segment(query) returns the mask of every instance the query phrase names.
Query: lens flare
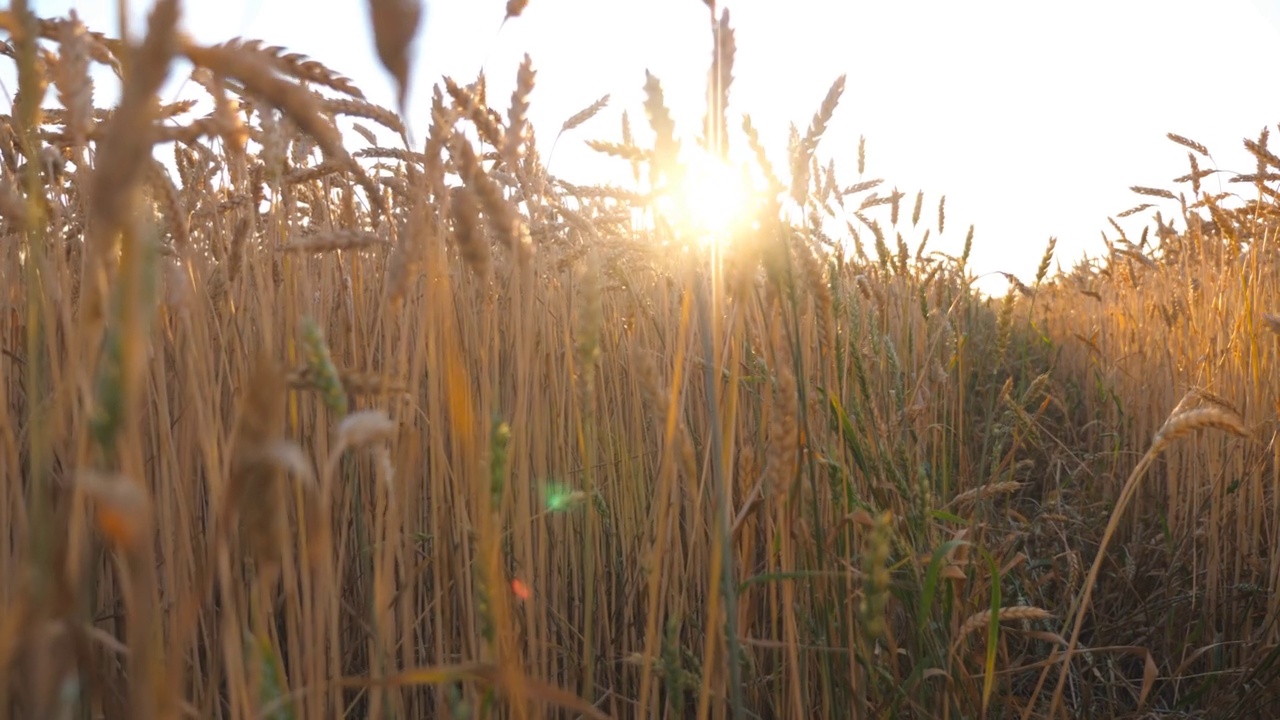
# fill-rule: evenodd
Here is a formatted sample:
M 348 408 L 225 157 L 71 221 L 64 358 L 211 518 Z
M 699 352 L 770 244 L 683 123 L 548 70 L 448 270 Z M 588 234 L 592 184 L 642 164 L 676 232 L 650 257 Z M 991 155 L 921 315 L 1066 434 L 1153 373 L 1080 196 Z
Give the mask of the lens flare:
M 531 598 L 532 594 L 531 588 L 525 583 L 519 579 L 511 579 L 511 587 L 514 595 L 519 599 L 523 601 Z
M 586 495 L 580 491 L 573 491 L 567 486 L 553 482 L 544 483 L 543 492 L 544 502 L 548 512 L 561 512 L 567 510 L 584 499 Z

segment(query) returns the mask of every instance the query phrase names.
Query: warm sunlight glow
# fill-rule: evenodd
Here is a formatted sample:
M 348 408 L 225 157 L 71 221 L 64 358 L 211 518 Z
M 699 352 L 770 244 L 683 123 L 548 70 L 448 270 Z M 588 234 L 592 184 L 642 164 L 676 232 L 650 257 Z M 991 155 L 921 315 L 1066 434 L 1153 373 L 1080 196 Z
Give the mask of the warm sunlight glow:
M 750 219 L 751 204 L 755 194 L 746 169 L 736 167 L 698 148 L 684 158 L 684 176 L 674 189 L 667 208 L 672 220 L 682 229 L 691 233 L 705 244 L 719 244 Z

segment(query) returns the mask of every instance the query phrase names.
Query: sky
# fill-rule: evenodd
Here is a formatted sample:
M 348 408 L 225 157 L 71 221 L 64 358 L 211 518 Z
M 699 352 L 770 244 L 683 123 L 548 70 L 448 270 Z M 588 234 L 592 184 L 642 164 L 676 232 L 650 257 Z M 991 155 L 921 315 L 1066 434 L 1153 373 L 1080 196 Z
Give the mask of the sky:
M 867 173 L 909 194 L 923 189 L 932 215 L 940 195 L 947 195 L 947 232 L 929 243 L 935 250 L 958 253 L 969 224 L 977 226 L 971 264 L 987 288 L 1004 287 L 996 271 L 1012 272 L 1029 282 L 1050 235 L 1058 237 L 1058 261 L 1065 270 L 1085 254 L 1101 254 L 1107 218 L 1145 200 L 1127 190 L 1132 185 L 1167 187 L 1187 170 L 1186 151 L 1164 138 L 1171 131 L 1207 144 L 1221 169 L 1250 173 L 1254 164 L 1241 141 L 1280 121 L 1280 94 L 1269 80 L 1280 38 L 1280 0 L 1078 0 L 1070 3 L 1015 0 L 720 0 L 729 9 L 737 46 L 729 113 L 732 128 L 749 112 L 778 167 L 784 167 L 788 123 L 806 128 L 834 79 L 847 73 L 846 92 L 818 151 L 820 159 L 834 158 L 841 184 L 855 183 L 857 139 L 867 137 Z M 680 135 L 692 141 L 700 132 L 711 43 L 706 8 L 702 0 L 531 0 L 522 16 L 502 26 L 506 0 L 428 0 L 412 77 L 409 124 L 419 139 L 428 128 L 431 87 L 446 74 L 465 84 L 485 71 L 491 104 L 505 110 L 520 61 L 527 52 L 538 75 L 530 112 L 545 157 L 561 122 L 607 93 L 610 108 L 560 141 L 550 160 L 554 174 L 586 183 L 617 163 L 584 147 L 587 139 L 619 141 L 621 112 L 628 110 L 634 128 L 645 125 L 642 104 L 646 68 L 661 80 Z M 364 0 L 222 0 L 185 3 L 183 26 L 198 41 L 214 43 L 238 36 L 260 39 L 311 56 L 355 80 L 373 102 L 394 107 L 394 89 L 376 59 Z M 118 34 L 116 0 L 34 0 L 35 10 L 44 17 L 61 16 L 74 7 L 91 29 Z M 131 34 L 141 32 L 149 3 L 129 1 Z M 178 70 L 166 92 L 182 91 L 187 68 Z M 1144 215 L 1118 221 L 1136 236 Z M 13 93 L 12 73 L 0 75 L 6 97 Z M 1176 215 L 1176 203 L 1167 202 L 1165 216 Z M 99 106 L 115 100 L 99 90 Z

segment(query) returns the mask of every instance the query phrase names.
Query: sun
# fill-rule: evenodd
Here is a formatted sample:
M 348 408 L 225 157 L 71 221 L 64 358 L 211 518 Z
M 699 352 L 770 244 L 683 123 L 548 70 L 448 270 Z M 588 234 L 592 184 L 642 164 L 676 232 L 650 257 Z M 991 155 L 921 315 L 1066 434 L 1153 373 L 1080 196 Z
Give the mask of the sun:
M 698 147 L 683 158 L 682 174 L 673 187 L 666 208 L 671 219 L 675 221 L 683 231 L 690 233 L 703 244 L 719 245 L 751 221 L 753 201 L 757 198 L 749 173 Z

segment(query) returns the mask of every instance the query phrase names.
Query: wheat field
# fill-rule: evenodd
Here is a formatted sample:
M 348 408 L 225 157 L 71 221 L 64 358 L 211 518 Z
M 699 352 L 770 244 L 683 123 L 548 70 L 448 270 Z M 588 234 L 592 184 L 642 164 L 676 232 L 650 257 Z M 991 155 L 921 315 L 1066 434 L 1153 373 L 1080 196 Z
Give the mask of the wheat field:
M 414 141 L 399 108 L 380 107 L 331 65 L 253 39 L 203 46 L 179 33 L 180 3 L 159 0 L 134 43 L 113 39 L 71 17 L 38 18 L 23 1 L 0 13 L 0 50 L 18 70 L 18 94 L 0 121 L 0 611 L 0 718 L 849 718 L 1280 717 L 1280 451 L 1275 432 L 1280 403 L 1279 161 L 1263 132 L 1244 141 L 1258 164 L 1249 175 L 1216 170 L 1207 147 L 1170 133 L 1190 169 L 1168 189 L 1135 187 L 1148 228 L 1132 239 L 1114 222 L 1106 254 L 1055 274 L 1052 239 L 1036 274 L 995 299 L 977 292 L 969 263 L 972 227 L 957 257 L 929 248 L 946 230 L 946 201 L 895 190 L 857 158 L 824 158 L 820 141 L 847 88 L 841 76 L 787 142 L 726 113 L 735 47 L 731 18 L 712 7 L 708 105 L 703 128 L 676 128 L 655 75 L 615 133 L 590 126 L 607 97 L 565 120 L 559 136 L 588 144 L 629 172 L 631 185 L 586 185 L 549 173 L 527 115 L 537 70 L 526 56 L 510 98 L 488 97 L 484 76 L 435 82 L 425 139 Z M 722 158 L 731 126 L 744 134 L 767 190 L 713 242 L 667 209 L 689 146 Z M 405 94 L 416 4 L 374 1 L 370 47 Z M 158 92 L 177 61 L 191 62 L 198 99 L 163 105 Z M 121 77 L 120 103 L 100 107 L 90 70 L 101 66 Z

